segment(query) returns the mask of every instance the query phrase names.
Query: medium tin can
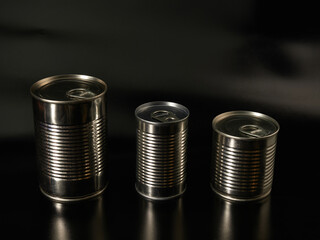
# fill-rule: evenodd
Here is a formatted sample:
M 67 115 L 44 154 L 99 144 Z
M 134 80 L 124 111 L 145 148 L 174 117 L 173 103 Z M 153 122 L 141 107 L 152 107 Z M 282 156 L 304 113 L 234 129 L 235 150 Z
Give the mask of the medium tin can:
M 247 201 L 260 199 L 266 197 L 270 192 L 272 187 L 277 137 L 279 129 L 279 125 L 276 120 L 266 115 L 260 113 L 248 111 L 233 111 L 220 114 L 214 118 L 212 123 L 213 129 L 213 149 L 211 179 L 211 186 L 214 191 L 223 197 L 227 199 L 239 201 Z
M 136 109 L 135 114 L 137 122 L 137 148 L 136 171 L 136 190 L 143 196 L 147 198 L 161 200 L 172 198 L 181 195 L 185 190 L 187 151 L 187 136 L 189 112 L 187 108 L 177 103 L 161 101 L 151 102 L 141 105 Z
M 61 75 L 45 78 L 33 84 L 31 88 L 31 94 L 33 98 L 33 103 L 37 157 L 39 183 L 41 191 L 47 196 L 53 200 L 60 201 L 74 201 L 81 200 L 93 197 L 101 193 L 106 188 L 106 173 L 105 169 L 106 159 L 106 98 L 107 85 L 101 80 L 92 76 L 69 74 L 71 75 Z

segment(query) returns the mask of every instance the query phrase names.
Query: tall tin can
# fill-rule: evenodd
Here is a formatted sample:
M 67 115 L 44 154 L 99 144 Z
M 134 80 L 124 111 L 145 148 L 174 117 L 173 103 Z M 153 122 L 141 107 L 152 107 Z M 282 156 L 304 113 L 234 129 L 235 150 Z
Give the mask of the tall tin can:
M 227 199 L 239 201 L 247 201 L 260 199 L 266 197 L 271 191 L 273 178 L 275 154 L 276 150 L 277 136 L 279 129 L 279 125 L 276 120 L 266 115 L 260 113 L 248 111 L 233 111 L 220 114 L 214 118 L 212 123 L 213 129 L 213 149 L 211 179 L 211 186 L 214 191 L 223 197 Z
M 141 105 L 136 109 L 135 114 L 137 122 L 137 148 L 136 171 L 136 190 L 143 196 L 150 199 L 163 200 L 175 197 L 181 195 L 185 190 L 187 151 L 187 137 L 189 112 L 187 108 L 177 103 L 161 101 L 151 102 Z
M 49 77 L 41 80 L 33 84 L 30 91 L 33 98 L 33 102 L 35 133 L 37 156 L 38 174 L 40 189 L 45 195 L 53 200 L 60 201 L 74 201 L 81 200 L 93 197 L 99 194 L 105 189 L 107 181 L 106 172 L 106 96 L 107 86 L 103 81 L 95 77 L 83 75 L 70 74 Z

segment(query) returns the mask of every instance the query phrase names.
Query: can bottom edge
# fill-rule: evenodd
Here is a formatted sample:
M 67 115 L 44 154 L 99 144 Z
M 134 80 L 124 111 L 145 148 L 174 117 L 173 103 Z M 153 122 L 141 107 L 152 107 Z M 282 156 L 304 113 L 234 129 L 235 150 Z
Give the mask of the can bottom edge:
M 233 197 L 229 195 L 223 193 L 218 190 L 215 189 L 211 183 L 210 184 L 211 189 L 215 192 L 213 193 L 215 193 L 221 197 L 226 200 L 237 202 L 251 202 L 261 200 L 265 198 L 271 193 L 271 189 L 265 193 L 256 197 L 250 198 L 245 198 Z
M 65 203 L 72 202 L 76 202 L 83 201 L 94 198 L 98 196 L 103 193 L 106 188 L 107 188 L 108 184 L 108 182 L 105 187 L 102 189 L 98 191 L 91 194 L 90 194 L 83 196 L 68 198 L 54 196 L 50 195 L 47 193 L 39 186 L 40 190 L 44 196 L 45 196 L 51 200 L 57 202 Z
M 135 184 L 135 188 L 137 192 L 138 193 L 143 197 L 149 200 L 154 200 L 159 201 L 168 200 L 180 197 L 185 191 L 186 190 L 186 186 L 184 186 L 184 188 L 177 194 L 169 196 L 162 197 L 158 197 L 150 196 L 146 194 L 145 194 L 141 191 L 140 191 L 138 186 L 136 185 L 138 184 Z

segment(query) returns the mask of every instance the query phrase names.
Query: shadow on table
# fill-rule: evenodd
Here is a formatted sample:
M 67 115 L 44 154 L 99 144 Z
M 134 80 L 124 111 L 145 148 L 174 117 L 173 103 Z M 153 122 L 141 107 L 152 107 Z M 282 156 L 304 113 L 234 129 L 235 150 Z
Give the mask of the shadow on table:
M 244 239 L 267 240 L 272 239 L 270 213 L 270 196 L 260 201 L 256 202 L 246 202 L 244 203 L 232 202 L 222 199 L 216 195 L 214 197 L 213 219 L 212 226 L 212 239 L 222 240 Z
M 69 203 L 65 204 L 61 203 L 53 203 L 53 209 L 52 216 L 50 220 L 49 227 L 48 238 L 52 240 L 89 239 L 94 240 L 107 239 L 107 228 L 105 212 L 103 200 L 103 195 L 95 199 L 83 202 L 75 203 Z
M 140 208 L 139 234 L 138 239 L 145 240 L 165 239 L 168 240 L 172 239 L 177 240 L 181 240 L 185 239 L 185 234 L 183 214 L 183 198 L 174 199 L 167 201 L 152 201 L 141 198 L 139 206 Z

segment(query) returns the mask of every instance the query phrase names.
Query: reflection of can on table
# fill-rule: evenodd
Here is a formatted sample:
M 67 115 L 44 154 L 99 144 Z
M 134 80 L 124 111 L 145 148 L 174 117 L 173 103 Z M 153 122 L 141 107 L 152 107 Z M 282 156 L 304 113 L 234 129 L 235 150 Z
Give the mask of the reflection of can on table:
M 59 75 L 40 80 L 31 86 L 31 92 L 33 99 L 36 145 L 37 143 L 37 156 L 39 183 L 42 191 L 45 195 L 54 200 L 61 201 L 74 201 L 89 198 L 97 195 L 105 189 L 106 185 L 105 159 L 106 157 L 106 105 L 105 98 L 107 87 L 103 81 L 94 77 L 82 75 Z
M 136 188 L 139 193 L 145 197 L 153 199 L 168 199 L 182 194 L 185 189 L 187 152 L 187 138 L 188 120 L 189 112 L 187 108 L 179 104 L 170 102 L 151 102 L 139 106 L 135 112 L 137 123 L 137 153 L 136 176 Z
M 272 118 L 266 115 L 259 113 L 247 111 L 234 111 L 221 114 L 214 118 L 212 123 L 213 129 L 213 152 L 212 161 L 211 184 L 214 191 L 223 197 L 228 199 L 242 201 L 254 200 L 262 198 L 266 196 L 270 193 L 272 187 L 274 164 L 277 136 L 279 129 L 279 124 Z

